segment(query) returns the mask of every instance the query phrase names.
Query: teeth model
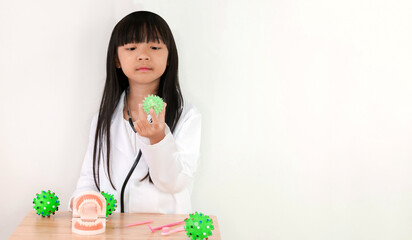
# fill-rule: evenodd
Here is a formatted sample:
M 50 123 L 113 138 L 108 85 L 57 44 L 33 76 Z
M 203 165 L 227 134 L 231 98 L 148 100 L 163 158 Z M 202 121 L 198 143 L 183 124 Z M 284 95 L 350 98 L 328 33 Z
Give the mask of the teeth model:
M 84 235 L 93 235 L 100 234 L 105 232 L 106 224 L 106 199 L 98 192 L 91 191 L 87 191 L 80 194 L 74 198 L 73 203 L 72 229 L 72 232 L 77 234 Z

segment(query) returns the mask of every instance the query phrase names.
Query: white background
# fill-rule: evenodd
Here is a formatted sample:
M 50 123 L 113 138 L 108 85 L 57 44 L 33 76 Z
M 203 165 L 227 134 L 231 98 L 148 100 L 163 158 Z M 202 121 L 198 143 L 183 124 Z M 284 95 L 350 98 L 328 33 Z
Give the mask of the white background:
M 67 202 L 74 189 L 86 149 L 91 118 L 98 109 L 105 77 L 106 50 L 112 29 L 121 18 L 135 10 L 148 10 L 158 13 L 169 23 L 176 40 L 180 59 L 179 74 L 184 97 L 199 109 L 203 117 L 201 160 L 196 178 L 193 199 L 194 209 L 212 215 L 217 215 L 223 239 L 412 239 L 412 5 L 411 1 L 367 0 L 326 1 L 319 0 L 269 1 L 210 0 L 206 1 L 175 0 L 150 1 L 57 1 L 1 0 L 0 5 L 0 214 L 0 239 L 7 238 L 27 213 L 32 210 L 32 199 L 38 191 L 52 189 L 61 199 L 61 211 L 66 211 Z

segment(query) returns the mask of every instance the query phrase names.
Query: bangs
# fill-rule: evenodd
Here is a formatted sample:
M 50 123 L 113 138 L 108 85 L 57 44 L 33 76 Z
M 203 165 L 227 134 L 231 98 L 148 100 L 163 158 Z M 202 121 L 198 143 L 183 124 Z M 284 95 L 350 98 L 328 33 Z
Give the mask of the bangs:
M 154 19 L 149 19 L 144 19 L 124 19 L 127 20 L 119 24 L 118 28 L 117 39 L 115 39 L 115 46 L 122 46 L 129 43 L 155 42 L 160 43 L 161 40 L 169 49 L 169 42 L 167 36 L 167 31 L 162 30 L 162 24 L 158 22 Z

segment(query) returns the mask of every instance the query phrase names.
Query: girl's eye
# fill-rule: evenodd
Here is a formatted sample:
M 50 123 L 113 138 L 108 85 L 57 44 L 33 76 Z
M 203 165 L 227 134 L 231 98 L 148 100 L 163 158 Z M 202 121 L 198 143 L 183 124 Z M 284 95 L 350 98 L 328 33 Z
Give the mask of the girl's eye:
M 154 50 L 157 50 L 161 48 L 159 47 L 150 47 Z
M 135 47 L 131 47 L 133 48 L 129 48 L 125 49 L 128 50 L 132 51 L 136 49 Z

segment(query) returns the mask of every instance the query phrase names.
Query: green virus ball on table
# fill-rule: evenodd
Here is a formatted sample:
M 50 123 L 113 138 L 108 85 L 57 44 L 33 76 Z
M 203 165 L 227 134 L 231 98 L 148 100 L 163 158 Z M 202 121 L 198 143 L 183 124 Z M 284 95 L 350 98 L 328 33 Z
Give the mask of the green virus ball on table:
M 41 193 L 36 194 L 36 196 L 33 200 L 34 207 L 33 205 L 33 207 L 37 214 L 42 216 L 43 217 L 48 217 L 53 214 L 53 216 L 57 210 L 58 212 L 58 206 L 60 206 L 60 202 L 58 197 L 56 196 L 54 192 L 52 193 L 49 189 L 46 193 L 46 191 L 42 191 Z
M 164 103 L 163 102 L 162 98 L 159 97 L 155 95 L 150 95 L 146 97 L 145 98 L 143 101 L 143 107 L 144 111 L 148 114 L 150 113 L 150 109 L 153 108 L 156 114 L 158 114 L 162 111 Z
M 105 197 L 107 206 L 106 207 L 106 217 L 107 217 L 112 214 L 115 210 L 117 206 L 117 201 L 112 194 L 106 193 L 103 191 L 101 191 L 101 194 Z
M 193 240 L 200 239 L 207 239 L 209 235 L 210 237 L 212 234 L 211 230 L 214 230 L 213 222 L 211 218 L 208 216 L 202 213 L 195 212 L 194 214 L 189 214 L 189 218 L 185 219 L 185 224 L 184 228 L 188 237 Z

